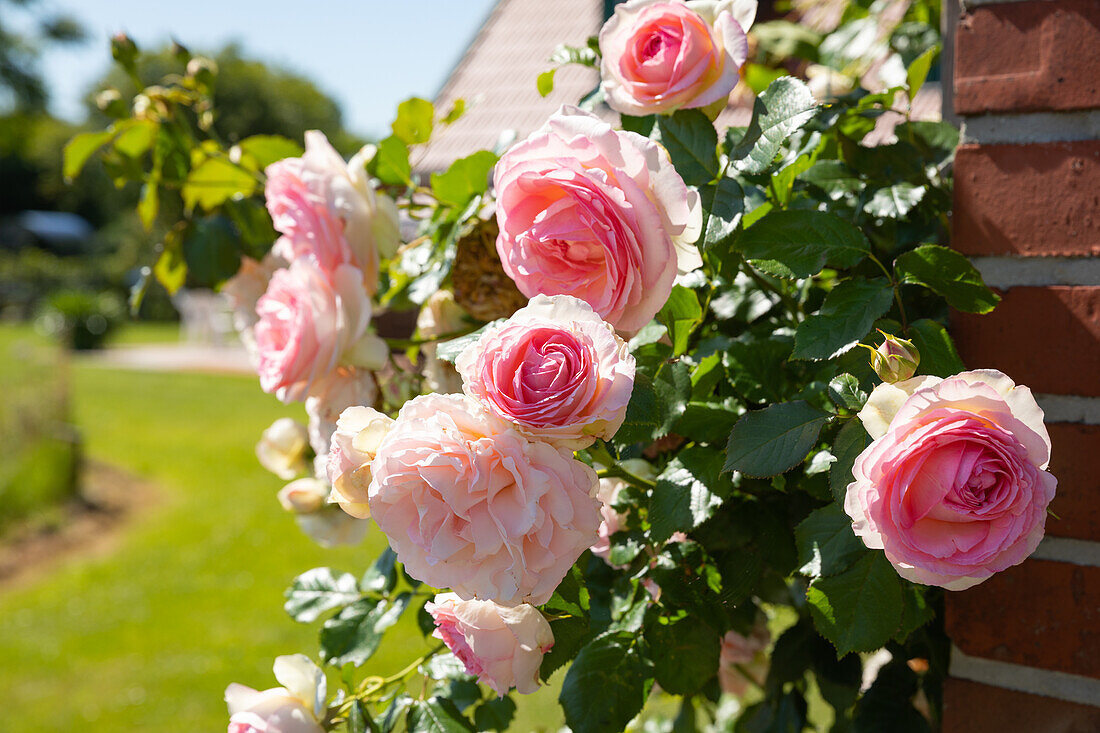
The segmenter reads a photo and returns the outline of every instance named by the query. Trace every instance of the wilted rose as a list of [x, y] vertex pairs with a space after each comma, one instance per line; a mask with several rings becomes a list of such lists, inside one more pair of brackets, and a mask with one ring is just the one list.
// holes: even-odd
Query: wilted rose
[[280, 478], [289, 480], [306, 470], [306, 453], [308, 434], [305, 426], [291, 418], [286, 417], [275, 420], [262, 434], [256, 446], [256, 455], [261, 465]]

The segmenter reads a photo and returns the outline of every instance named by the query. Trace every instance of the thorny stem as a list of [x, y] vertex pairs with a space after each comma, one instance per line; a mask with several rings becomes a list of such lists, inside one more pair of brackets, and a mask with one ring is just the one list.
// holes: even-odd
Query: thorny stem
[[369, 676], [362, 681], [354, 694], [344, 701], [337, 712], [338, 716], [346, 714], [357, 701], [366, 700], [379, 691], [394, 683], [402, 680], [429, 659], [444, 649], [445, 644], [440, 644], [415, 660], [401, 670], [387, 677]]

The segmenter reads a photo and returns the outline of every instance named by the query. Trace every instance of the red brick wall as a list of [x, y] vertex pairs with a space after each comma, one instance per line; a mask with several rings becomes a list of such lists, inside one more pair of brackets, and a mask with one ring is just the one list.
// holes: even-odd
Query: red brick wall
[[955, 163], [954, 247], [969, 255], [1004, 300], [989, 317], [955, 314], [951, 326], [967, 366], [998, 368], [1032, 389], [1046, 411], [1053, 445], [1051, 470], [1060, 480], [1046, 539], [1031, 559], [968, 591], [947, 594], [946, 625], [956, 647], [944, 702], [944, 733], [983, 732], [1075, 733], [1100, 730], [1100, 88], [1100, 0], [965, 0], [961, 11], [949, 1], [945, 9], [954, 34], [953, 107], [963, 123], [963, 141]]

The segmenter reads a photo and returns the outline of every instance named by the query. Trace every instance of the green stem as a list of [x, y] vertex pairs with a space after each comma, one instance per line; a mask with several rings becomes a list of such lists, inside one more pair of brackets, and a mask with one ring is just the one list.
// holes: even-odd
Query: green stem
[[597, 472], [598, 478], [620, 478], [624, 480], [628, 483], [638, 488], [647, 489], [654, 489], [656, 486], [655, 482], [645, 479], [634, 474], [621, 467], [617, 462], [610, 468]]
[[903, 330], [907, 332], [908, 326], [908, 322], [907, 315], [902, 300], [900, 292], [900, 283], [894, 279], [893, 275], [877, 257], [873, 254], [868, 254], [869, 259], [873, 261], [885, 275], [890, 283], [894, 293], [896, 303], [897, 303], [902, 324]]
[[391, 349], [400, 348], [408, 348], [441, 342], [450, 340], [470, 334], [482, 328], [484, 324], [478, 323], [457, 331], [432, 337], [407, 339], [389, 338], [384, 339]]

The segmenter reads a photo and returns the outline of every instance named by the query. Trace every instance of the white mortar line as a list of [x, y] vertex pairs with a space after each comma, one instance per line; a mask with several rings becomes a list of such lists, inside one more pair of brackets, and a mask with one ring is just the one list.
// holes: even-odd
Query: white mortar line
[[1100, 542], [1096, 542], [1076, 539], [1046, 536], [1030, 557], [1034, 559], [1062, 562], [1079, 566], [1100, 567]]
[[953, 645], [951, 652], [950, 673], [953, 677], [1091, 706], [1100, 706], [1100, 680], [1062, 672], [1042, 669], [976, 657], [969, 656]]
[[1044, 412], [1046, 422], [1080, 423], [1094, 425], [1100, 425], [1100, 397], [1088, 397], [1065, 395], [1041, 394], [1034, 394], [1036, 400]]
[[996, 144], [1000, 143], [1017, 144], [1093, 140], [1100, 137], [1100, 110], [1065, 112], [1048, 112], [1017, 114], [992, 114], [964, 117], [961, 133], [960, 143]]
[[986, 284], [993, 288], [1004, 289], [1020, 286], [1100, 286], [1100, 257], [990, 256], [970, 257], [973, 265], [977, 268]]
[[1035, 1], [1033, 0], [962, 0], [962, 5], [965, 10], [973, 7], [985, 5], [1014, 3], [1019, 2]]

